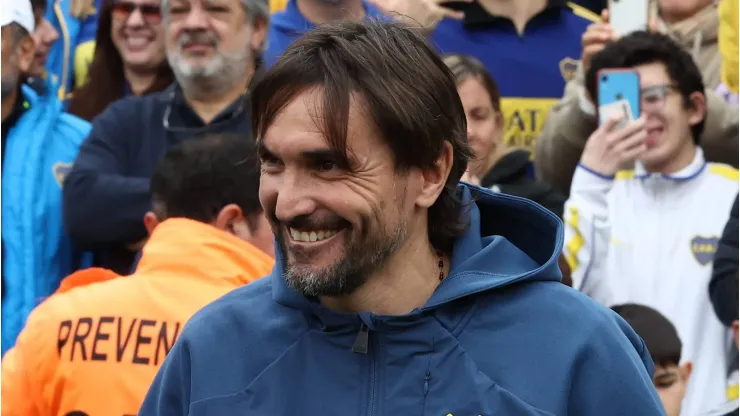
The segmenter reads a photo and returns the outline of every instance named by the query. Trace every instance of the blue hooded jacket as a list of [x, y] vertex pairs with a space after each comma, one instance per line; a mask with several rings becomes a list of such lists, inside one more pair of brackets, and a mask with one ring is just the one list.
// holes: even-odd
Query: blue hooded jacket
[[[301, 13], [295, 0], [290, 0], [283, 11], [275, 13], [271, 16], [267, 40], [267, 46], [264, 57], [264, 64], [266, 68], [271, 67], [282, 55], [289, 46], [297, 39], [304, 34], [313, 29], [315, 25], [306, 19]], [[384, 18], [383, 13], [372, 4], [363, 1], [363, 5], [365, 9], [367, 18]]]
[[[25, 324], [28, 314], [47, 296], [51, 295], [58, 287], [62, 279], [79, 267], [81, 258], [64, 229], [62, 219], [62, 184], [74, 161], [81, 144], [90, 131], [90, 123], [63, 112], [62, 104], [53, 93], [38, 97], [30, 86], [22, 85], [22, 94], [30, 107], [8, 133], [2, 177], [2, 240], [4, 248], [2, 265], [5, 291], [2, 298], [1, 348], [3, 354], [14, 345], [17, 336]], [[55, 85], [49, 83], [50, 92]]]
[[460, 184], [464, 202], [472, 202], [471, 189], [478, 194], [470, 210], [470, 230], [453, 244], [451, 271], [424, 306], [404, 316], [353, 315], [336, 313], [294, 291], [283, 281], [279, 255], [272, 275], [232, 292], [201, 310], [191, 319], [160, 369], [141, 409], [139, 416], [212, 415], [337, 415], [421, 415], [430, 416], [521, 415], [648, 416], [665, 414], [652, 382], [653, 364], [643, 342], [620, 317], [578, 292], [561, 284], [557, 260], [562, 248], [562, 224], [557, 217], [533, 202]]

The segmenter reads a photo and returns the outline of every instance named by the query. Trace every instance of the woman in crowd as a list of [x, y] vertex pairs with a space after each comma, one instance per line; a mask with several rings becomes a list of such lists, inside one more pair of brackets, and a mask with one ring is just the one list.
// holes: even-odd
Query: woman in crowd
[[[535, 180], [529, 151], [523, 149], [507, 148], [503, 142], [503, 116], [501, 112], [500, 95], [496, 82], [481, 62], [472, 57], [460, 54], [452, 54], [444, 56], [444, 61], [453, 74], [467, 118], [468, 140], [474, 152], [475, 159], [471, 161], [462, 180], [500, 192], [533, 200], [562, 218], [565, 197], [548, 185]], [[569, 267], [562, 255], [559, 262], [564, 284], [572, 285]]]
[[504, 193], [522, 197], [535, 201], [562, 218], [565, 198], [548, 185], [534, 180], [530, 153], [524, 149], [507, 148], [503, 142], [503, 118], [501, 110], [499, 89], [495, 81], [481, 62], [472, 57], [459, 54], [446, 55], [444, 61], [453, 73], [460, 97], [466, 112], [468, 128], [468, 140], [475, 154], [475, 159], [470, 162], [463, 180], [472, 183]]
[[165, 57], [163, 27], [161, 23], [160, 0], [105, 0], [101, 9], [96, 38], [95, 53], [90, 67], [88, 81], [75, 94], [69, 106], [69, 112], [89, 121], [99, 114], [112, 102], [129, 95], [143, 95], [163, 90], [173, 82], [173, 75]]

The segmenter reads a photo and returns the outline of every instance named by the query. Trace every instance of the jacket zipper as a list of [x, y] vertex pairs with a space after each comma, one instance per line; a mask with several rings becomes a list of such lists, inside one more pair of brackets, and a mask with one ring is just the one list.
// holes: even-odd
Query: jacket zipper
[[[377, 393], [376, 354], [370, 353], [370, 390], [369, 397], [368, 416], [373, 416], [375, 413], [375, 404]], [[352, 348], [353, 352], [361, 354], [368, 354], [369, 350], [369, 329], [363, 321]]]
[[377, 383], [376, 360], [376, 354], [371, 354], [370, 368], [371, 372], [370, 400], [369, 405], [368, 416], [374, 416], [375, 412], [375, 403], [377, 396]]
[[429, 370], [428, 369], [424, 379], [424, 394], [423, 396], [424, 398], [422, 406], [422, 416], [427, 413], [426, 412], [426, 404], [427, 398], [429, 391], [429, 383], [431, 379], [431, 374]]

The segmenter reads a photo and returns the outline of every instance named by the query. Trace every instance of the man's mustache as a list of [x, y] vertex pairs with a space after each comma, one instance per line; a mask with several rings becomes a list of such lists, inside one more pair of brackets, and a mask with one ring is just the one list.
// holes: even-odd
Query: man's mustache
[[204, 32], [186, 32], [179, 36], [178, 42], [178, 46], [182, 48], [184, 46], [188, 43], [201, 43], [208, 44], [213, 47], [217, 46], [218, 42], [217, 38], [212, 34]]

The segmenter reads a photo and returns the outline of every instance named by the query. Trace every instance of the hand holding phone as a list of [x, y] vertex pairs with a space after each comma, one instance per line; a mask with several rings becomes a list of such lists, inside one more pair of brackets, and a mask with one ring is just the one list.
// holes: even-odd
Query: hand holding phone
[[[594, 172], [606, 177], [612, 177], [626, 164], [631, 163], [638, 159], [647, 149], [645, 142], [647, 135], [644, 117], [626, 122], [617, 115], [612, 115], [589, 137], [581, 157], [581, 165]], [[618, 127], [621, 121], [623, 127]]]

